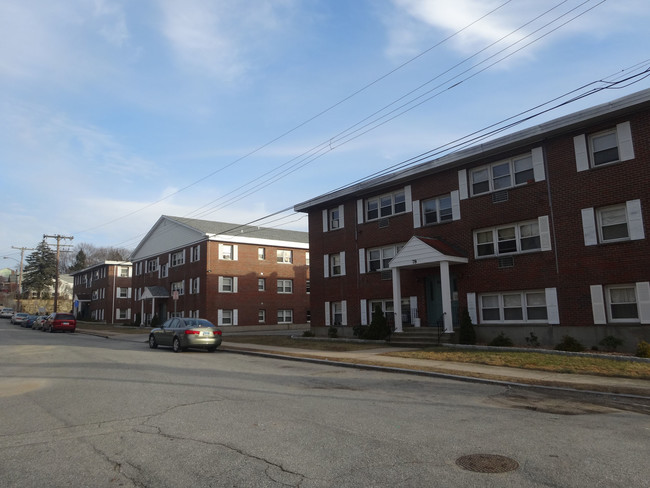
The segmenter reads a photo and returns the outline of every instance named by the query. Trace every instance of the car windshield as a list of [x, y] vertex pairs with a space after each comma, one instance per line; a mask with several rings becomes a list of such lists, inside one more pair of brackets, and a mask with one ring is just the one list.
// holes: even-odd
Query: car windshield
[[185, 319], [185, 322], [187, 326], [192, 327], [215, 327], [212, 323], [205, 319]]

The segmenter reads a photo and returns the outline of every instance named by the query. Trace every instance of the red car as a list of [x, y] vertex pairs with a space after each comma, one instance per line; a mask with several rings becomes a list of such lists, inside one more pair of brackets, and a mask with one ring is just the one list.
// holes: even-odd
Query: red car
[[42, 331], [46, 332], [65, 331], [75, 332], [76, 328], [76, 320], [73, 314], [67, 313], [53, 313], [48, 316], [46, 321], [44, 322]]

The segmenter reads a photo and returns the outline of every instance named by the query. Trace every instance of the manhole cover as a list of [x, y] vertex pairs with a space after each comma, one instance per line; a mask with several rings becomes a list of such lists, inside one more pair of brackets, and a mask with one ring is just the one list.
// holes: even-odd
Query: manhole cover
[[462, 468], [470, 471], [484, 473], [502, 473], [516, 470], [519, 466], [515, 460], [504, 456], [491, 454], [471, 454], [473, 455], [462, 456], [456, 460], [456, 464]]

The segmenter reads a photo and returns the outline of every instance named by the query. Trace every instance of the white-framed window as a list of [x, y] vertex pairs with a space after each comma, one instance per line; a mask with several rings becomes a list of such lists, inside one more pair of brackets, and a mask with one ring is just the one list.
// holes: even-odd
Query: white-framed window
[[266, 279], [264, 278], [258, 278], [258, 291], [265, 291], [266, 289]]
[[219, 325], [223, 325], [225, 326], [229, 325], [233, 325], [233, 310], [225, 309], [221, 311], [221, 320]]
[[386, 270], [390, 269], [388, 268], [389, 263], [402, 248], [403, 244], [394, 245], [371, 249], [367, 250], [367, 269], [369, 272]]
[[258, 323], [265, 323], [266, 321], [266, 310], [264, 309], [259, 309], [258, 312]]
[[127, 309], [117, 309], [116, 311], [116, 315], [118, 320], [126, 320], [130, 319], [131, 315], [131, 309], [129, 308]]
[[328, 267], [326, 277], [333, 276], [341, 276], [345, 275], [345, 252], [325, 255]]
[[636, 285], [632, 284], [625, 285], [614, 285], [605, 287], [608, 318], [610, 322], [639, 322], [639, 313], [637, 303]]
[[[368, 300], [367, 305], [368, 308], [367, 312], [371, 322], [375, 310], [379, 307], [386, 317], [394, 317], [395, 313], [394, 303], [392, 299], [383, 299], [381, 300], [375, 299], [373, 300]], [[403, 324], [407, 324], [411, 323], [410, 298], [403, 298], [401, 301], [402, 320]]]
[[334, 208], [328, 210], [328, 214], [329, 230], [335, 230], [343, 227], [342, 216], [342, 206]]
[[398, 191], [376, 197], [373, 197], [366, 200], [366, 220], [368, 221], [403, 213], [407, 211], [406, 198], [406, 193], [403, 189]]
[[219, 276], [219, 292], [224, 293], [236, 293], [238, 290], [238, 278], [236, 277], [223, 276]]
[[219, 244], [219, 259], [224, 260], [236, 260], [235, 255], [235, 250], [236, 246], [231, 244]]
[[293, 263], [293, 251], [291, 250], [277, 250], [277, 263], [286, 263], [288, 264]]
[[293, 310], [291, 309], [279, 309], [277, 312], [277, 320], [278, 324], [289, 324], [293, 323]]
[[550, 241], [548, 238], [548, 219], [545, 218], [537, 220], [505, 225], [497, 227], [479, 230], [474, 232], [474, 250], [476, 258], [532, 252], [550, 249]]
[[310, 280], [306, 280], [306, 293], [309, 294], [310, 294]]
[[605, 130], [590, 134], [581, 134], [574, 137], [574, 146], [576, 162], [576, 168], [578, 172], [601, 166], [634, 159], [635, 157], [632, 136], [631, 125], [629, 121], [618, 124], [614, 127]]
[[196, 245], [191, 248], [191, 251], [190, 262], [195, 262], [200, 260], [200, 245]]
[[478, 296], [480, 316], [482, 323], [502, 323], [509, 322], [526, 323], [530, 322], [541, 323], [547, 323], [549, 317], [546, 298], [547, 296], [545, 290], [533, 290], [531, 291], [519, 291], [482, 294]]
[[452, 207], [452, 199], [450, 194], [422, 201], [422, 209], [423, 225], [428, 225], [445, 222], [453, 220]]
[[122, 277], [129, 277], [130, 275], [130, 268], [128, 267], [119, 267], [119, 276]]
[[172, 293], [177, 290], [179, 295], [184, 295], [184, 279], [183, 281], [173, 282], [171, 284], [171, 289]]
[[117, 290], [117, 294], [118, 298], [130, 298], [131, 294], [131, 289], [127, 287], [118, 287]]
[[581, 209], [584, 238], [586, 246], [624, 241], [645, 239], [645, 234], [640, 200], [633, 200], [622, 203], [595, 209], [591, 208]]
[[190, 310], [189, 313], [189, 317], [192, 318], [200, 318], [200, 311], [198, 310], [193, 310], [195, 311]]
[[91, 299], [94, 300], [98, 300], [99, 298], [99, 290], [97, 289], [95, 290], [93, 290], [92, 293]]
[[309, 266], [310, 264], [310, 254], [311, 253], [307, 252], [305, 254], [306, 265]]
[[593, 166], [597, 166], [605, 164], [619, 161], [618, 139], [616, 129], [611, 129], [609, 130], [600, 132], [589, 136], [589, 146], [591, 162]]
[[190, 294], [199, 294], [200, 292], [200, 278], [196, 278], [190, 279]]
[[470, 170], [470, 177], [471, 191], [472, 195], [478, 195], [491, 192], [526, 184], [530, 180], [534, 180], [533, 155], [529, 153]]
[[185, 262], [185, 251], [183, 250], [171, 254], [171, 267], [179, 266], [184, 264]]
[[265, 260], [266, 258], [266, 249], [263, 247], [259, 247], [258, 250], [258, 260]]
[[343, 324], [343, 307], [342, 302], [331, 302], [331, 324], [335, 326], [339, 326]]
[[281, 279], [277, 280], [277, 293], [282, 294], [289, 294], [293, 292], [293, 280], [287, 279]]
[[163, 278], [168, 277], [169, 264], [168, 263], [164, 263], [166, 264], [161, 265], [161, 275]]

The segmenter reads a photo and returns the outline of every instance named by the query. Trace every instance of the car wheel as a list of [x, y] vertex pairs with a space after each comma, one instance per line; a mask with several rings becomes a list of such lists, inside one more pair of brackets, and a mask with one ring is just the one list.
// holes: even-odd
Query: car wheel
[[174, 337], [173, 342], [172, 348], [175, 353], [178, 353], [182, 351], [180, 340], [178, 337]]
[[157, 342], [154, 336], [150, 334], [149, 339], [149, 347], [152, 349], [156, 349], [158, 346]]

